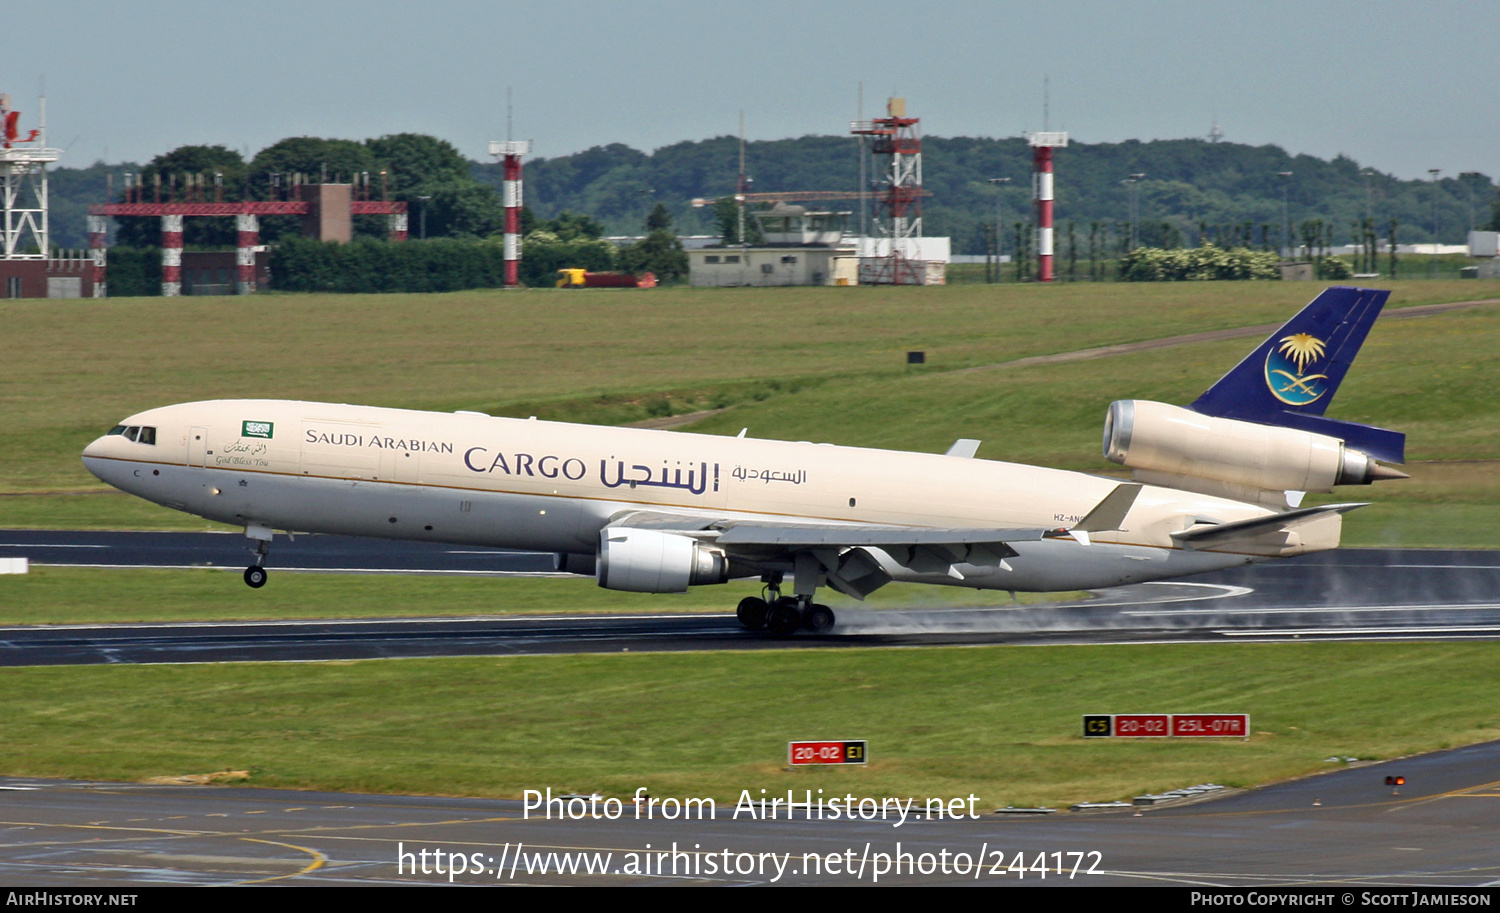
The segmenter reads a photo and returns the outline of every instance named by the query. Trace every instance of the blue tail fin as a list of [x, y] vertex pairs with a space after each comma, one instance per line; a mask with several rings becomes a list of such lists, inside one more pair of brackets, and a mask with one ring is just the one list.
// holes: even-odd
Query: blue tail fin
[[1265, 341], [1190, 406], [1201, 414], [1293, 428], [1343, 439], [1349, 446], [1382, 461], [1404, 463], [1404, 434], [1374, 427], [1329, 419], [1323, 415], [1391, 292], [1339, 286], [1327, 289]]

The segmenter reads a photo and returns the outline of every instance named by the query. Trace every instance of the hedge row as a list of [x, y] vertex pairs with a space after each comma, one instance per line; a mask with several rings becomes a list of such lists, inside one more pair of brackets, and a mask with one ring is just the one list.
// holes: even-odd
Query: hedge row
[[326, 242], [302, 238], [285, 238], [273, 246], [269, 265], [272, 289], [301, 292], [372, 293], [397, 292], [442, 292], [504, 285], [503, 248], [500, 244], [443, 239], [394, 243], [363, 239], [347, 243]]
[[[443, 239], [394, 243], [364, 239], [345, 244], [293, 237], [274, 244], [269, 265], [272, 288], [285, 291], [364, 293], [395, 292], [435, 292], [498, 287], [504, 284], [503, 246], [495, 241], [466, 241]], [[581, 268], [599, 272], [615, 268], [614, 246], [600, 240], [563, 241], [541, 232], [524, 243], [519, 279], [527, 286], [552, 287], [558, 269]], [[108, 280], [110, 297], [160, 296], [161, 249], [118, 247], [109, 249]]]
[[1239, 280], [1250, 279], [1279, 279], [1278, 258], [1274, 252], [1241, 248], [1226, 249], [1211, 244], [1200, 247], [1181, 249], [1136, 248], [1121, 258], [1119, 266], [1121, 281]]
[[136, 297], [159, 296], [161, 292], [161, 257], [159, 248], [140, 248], [118, 247], [108, 249], [106, 278], [109, 297]]

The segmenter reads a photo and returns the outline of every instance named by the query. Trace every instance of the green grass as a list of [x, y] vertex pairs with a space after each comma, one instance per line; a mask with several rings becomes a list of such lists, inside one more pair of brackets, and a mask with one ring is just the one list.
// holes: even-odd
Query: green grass
[[[642, 785], [654, 796], [734, 798], [740, 790], [824, 789], [829, 795], [938, 797], [979, 795], [981, 808], [1116, 799], [1208, 781], [1247, 787], [1336, 767], [1327, 757], [1387, 758], [1500, 736], [1493, 684], [1500, 644], [1383, 644], [1006, 647], [484, 658], [319, 663], [0, 669], [0, 710], [6, 721], [0, 766], [7, 774], [129, 780], [246, 768], [250, 785], [383, 792], [517, 796], [527, 788], [627, 796]], [[1251, 740], [1085, 741], [1079, 735], [1084, 712], [1249, 712]], [[868, 738], [872, 763], [860, 770], [784, 771], [788, 739]]]
[[[507, 796], [538, 787], [732, 798], [739, 789], [826, 789], [863, 795], [982, 796], [988, 806], [1110, 799], [1211, 780], [1242, 787], [1329, 768], [1326, 756], [1391, 757], [1497, 737], [1493, 645], [1144, 646], [1140, 648], [1000, 648], [380, 661], [357, 663], [0, 670], [0, 710], [7, 720], [0, 772], [125, 780], [246, 767], [261, 785]], [[1249, 350], [1250, 338], [1051, 366], [1007, 367], [1019, 357], [1283, 320], [1320, 290], [1313, 283], [906, 287], [902, 289], [662, 289], [656, 292], [466, 292], [450, 295], [269, 295], [248, 306], [237, 300], [4, 301], [1, 344], [0, 527], [206, 529], [209, 523], [111, 492], [82, 470], [77, 451], [129, 411], [210, 397], [288, 397], [619, 423], [662, 413], [727, 408], [692, 429], [940, 452], [961, 435], [985, 438], [980, 456], [1115, 472], [1097, 453], [1104, 407], [1118, 396], [1186, 403]], [[1500, 308], [1377, 324], [1332, 413], [1409, 432], [1413, 480], [1337, 493], [1378, 503], [1347, 518], [1346, 543], [1499, 547]], [[0, 624], [326, 616], [457, 615], [574, 610], [727, 610], [729, 587], [668, 598], [600, 591], [588, 580], [278, 574], [262, 592], [214, 571], [112, 571], [35, 568], [29, 577], [0, 577]], [[1125, 709], [1250, 711], [1257, 735], [1249, 742], [1082, 742], [1079, 714]], [[787, 738], [871, 738], [871, 768], [789, 774], [780, 768]], [[1390, 307], [1500, 296], [1500, 282], [1396, 282]], [[890, 586], [874, 604], [992, 604], [995, 593]], [[927, 368], [905, 369], [906, 349], [925, 349]]]
[[[807, 651], [0, 670], [0, 772], [129, 780], [246, 767], [255, 785], [509, 796], [530, 787], [731, 798], [741, 789], [819, 788], [865, 795], [982, 796], [986, 806], [1101, 800], [1207, 781], [1247, 786], [1328, 768], [1327, 756], [1389, 757], [1496, 737], [1495, 644], [1288, 644]], [[1187, 402], [1248, 351], [1248, 338], [1056, 366], [1006, 367], [1015, 358], [1282, 320], [1319, 291], [1312, 283], [1208, 283], [859, 289], [478, 292], [431, 296], [268, 296], [260, 299], [1, 302], [0, 377], [0, 526], [202, 529], [210, 524], [109, 491], [83, 471], [77, 454], [90, 439], [133, 411], [167, 403], [218, 397], [300, 398], [607, 422], [726, 407], [693, 430], [938, 451], [958, 437], [984, 437], [982, 456], [1109, 472], [1097, 444], [1104, 408], [1115, 397]], [[1499, 308], [1378, 324], [1333, 413], [1409, 432], [1414, 479], [1338, 495], [1378, 501], [1347, 518], [1347, 543], [1495, 546], [1500, 437]], [[37, 567], [28, 577], [0, 577], [0, 623], [386, 615], [727, 608], [726, 587], [673, 598], [602, 592], [586, 579], [492, 579], [278, 574], [258, 593], [215, 571], [110, 571]], [[1248, 742], [1085, 742], [1077, 736], [1082, 712], [1246, 710], [1257, 734]], [[788, 738], [870, 738], [868, 769], [790, 773], [781, 770]], [[1390, 307], [1500, 296], [1500, 282], [1396, 282]], [[876, 604], [985, 604], [994, 594], [889, 586]], [[906, 349], [926, 350], [927, 368], [905, 368]]]
[[[238, 299], [202, 298], [0, 302], [7, 333], [0, 340], [0, 395], [7, 421], [0, 443], [0, 493], [92, 491], [102, 487], [83, 470], [77, 454], [94, 437], [131, 412], [168, 403], [234, 397], [297, 398], [428, 409], [476, 409], [500, 414], [610, 422], [644, 419], [664, 400], [672, 412], [745, 404], [761, 435], [796, 438], [797, 415], [762, 410], [830, 386], [877, 389], [908, 378], [903, 355], [910, 348], [928, 352], [927, 375], [1048, 353], [1282, 320], [1318, 292], [1315, 284], [1271, 283], [1093, 284], [862, 288], [477, 291], [439, 295], [266, 295], [247, 307]], [[1023, 425], [1009, 420], [981, 380], [954, 392], [981, 398], [971, 404], [952, 402], [935, 414], [883, 395], [882, 425], [900, 424], [902, 442], [941, 451], [954, 437], [1004, 434], [1024, 454], [1033, 438], [1051, 439], [1070, 417]], [[1500, 296], [1500, 281], [1396, 282], [1391, 306]], [[1122, 388], [1097, 384], [1087, 423], [1092, 438], [1108, 400], [1154, 386], [1160, 368], [1135, 377]], [[1433, 352], [1427, 368], [1444, 377], [1453, 353]], [[821, 430], [820, 439], [847, 438], [844, 421]], [[1480, 356], [1484, 339], [1452, 339]], [[1099, 362], [1068, 369], [1086, 378]], [[1174, 368], [1183, 354], [1158, 356]]]
[[[298, 573], [276, 571], [273, 564], [270, 583], [254, 591], [240, 581], [240, 565], [216, 570], [116, 569], [33, 566], [27, 575], [0, 575], [0, 626], [44, 624], [409, 617], [616, 612], [732, 612], [739, 599], [759, 592], [759, 582], [747, 580], [720, 587], [696, 587], [688, 593], [668, 595], [625, 593], [601, 589], [589, 577], [489, 577], [429, 575]], [[896, 583], [878, 590], [862, 605], [872, 608], [918, 608], [1011, 605], [1011, 596], [1002, 592]], [[1016, 595], [1025, 604], [1087, 597], [1083, 592]], [[818, 597], [836, 610], [859, 603], [826, 589]]]

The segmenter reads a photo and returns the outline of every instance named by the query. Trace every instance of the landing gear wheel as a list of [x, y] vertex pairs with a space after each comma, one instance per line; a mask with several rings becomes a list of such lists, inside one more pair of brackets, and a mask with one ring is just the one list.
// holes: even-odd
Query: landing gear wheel
[[761, 630], [766, 627], [768, 614], [770, 607], [766, 600], [756, 597], [747, 597], [739, 602], [736, 613], [739, 623], [745, 628], [751, 630]]
[[788, 637], [794, 634], [801, 625], [801, 615], [796, 600], [789, 598], [777, 599], [770, 607], [766, 620], [766, 628], [773, 634], [779, 637]]
[[252, 588], [259, 588], [264, 586], [267, 581], [268, 576], [267, 572], [263, 567], [257, 566], [251, 566], [246, 569], [244, 573], [244, 579], [246, 584]]
[[820, 634], [825, 633], [835, 625], [835, 615], [826, 605], [814, 604], [809, 607], [803, 615], [802, 624], [804, 629], [813, 634]]

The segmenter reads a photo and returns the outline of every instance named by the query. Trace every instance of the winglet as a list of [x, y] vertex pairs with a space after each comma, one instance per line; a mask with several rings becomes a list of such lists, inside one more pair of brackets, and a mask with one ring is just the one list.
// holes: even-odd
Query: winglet
[[1143, 487], [1142, 483], [1120, 483], [1080, 521], [1069, 529], [1072, 531], [1095, 532], [1117, 530], [1121, 529], [1126, 516]]
[[1119, 530], [1135, 500], [1144, 486], [1140, 483], [1120, 483], [1104, 498], [1078, 523], [1060, 532], [1087, 546], [1091, 544], [1090, 533]]
[[977, 452], [978, 447], [981, 445], [981, 441], [974, 439], [959, 439], [946, 451], [945, 455], [969, 459], [973, 458]]

